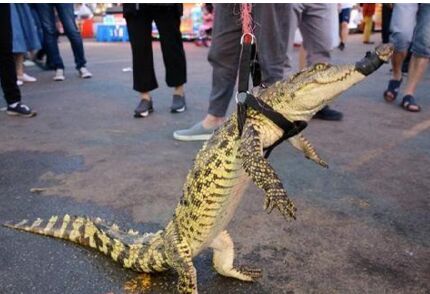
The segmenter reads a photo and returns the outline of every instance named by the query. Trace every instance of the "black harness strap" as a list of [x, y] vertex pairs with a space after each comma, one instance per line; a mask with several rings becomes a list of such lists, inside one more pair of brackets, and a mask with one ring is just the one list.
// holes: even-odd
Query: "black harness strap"
[[269, 105], [250, 94], [247, 94], [244, 104], [252, 108], [262, 114], [268, 118], [280, 128], [284, 131], [283, 136], [279, 139], [271, 146], [265, 149], [265, 158], [268, 158], [273, 149], [285, 140], [300, 133], [304, 129], [306, 128], [307, 124], [305, 121], [296, 121], [292, 122], [287, 119], [282, 115], [272, 109]]
[[239, 133], [241, 137], [244, 124], [245, 124], [246, 118], [247, 107], [244, 101], [249, 88], [249, 78], [251, 74], [253, 81], [254, 86], [261, 84], [261, 75], [260, 68], [258, 62], [257, 52], [256, 48], [255, 37], [251, 34], [244, 34], [241, 39], [241, 47], [239, 68], [238, 79], [238, 93], [236, 94], [237, 110], [237, 117]]
[[269, 105], [253, 96], [248, 92], [249, 86], [249, 76], [252, 75], [253, 85], [256, 86], [261, 85], [261, 73], [254, 36], [250, 34], [243, 34], [241, 42], [242, 47], [241, 47], [238, 82], [238, 92], [236, 96], [237, 108], [237, 115], [239, 134], [241, 137], [246, 118], [247, 108], [250, 107], [268, 118], [284, 131], [283, 136], [279, 139], [271, 146], [265, 149], [265, 159], [269, 156], [271, 152], [274, 148], [285, 140], [301, 132], [307, 125], [307, 123], [303, 121], [299, 121], [291, 122], [284, 117], [279, 113], [273, 110]]

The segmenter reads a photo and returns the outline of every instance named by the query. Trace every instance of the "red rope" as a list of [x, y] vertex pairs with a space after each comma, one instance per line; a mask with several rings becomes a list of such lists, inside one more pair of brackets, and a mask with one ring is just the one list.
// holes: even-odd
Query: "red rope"
[[252, 8], [252, 4], [248, 4], [244, 3], [245, 4], [241, 4], [241, 12], [242, 28], [243, 34], [246, 35], [244, 41], [250, 44], [251, 40], [249, 33], [250, 34], [254, 33], [253, 32], [252, 23], [252, 18], [251, 14]]

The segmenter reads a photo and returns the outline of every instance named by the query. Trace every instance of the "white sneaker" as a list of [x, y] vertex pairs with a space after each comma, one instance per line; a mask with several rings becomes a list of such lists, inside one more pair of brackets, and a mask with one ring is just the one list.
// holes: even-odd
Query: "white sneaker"
[[84, 79], [87, 79], [92, 77], [92, 75], [88, 70], [87, 68], [83, 67], [82, 67], [78, 70], [79, 72], [79, 76]]
[[63, 69], [57, 69], [55, 73], [55, 76], [53, 78], [54, 81], [63, 81], [65, 80], [64, 71]]
[[29, 60], [26, 60], [23, 62], [24, 66], [29, 67], [37, 65], [33, 62], [34, 61]]
[[17, 79], [17, 84], [18, 86], [22, 86], [23, 84], [23, 82], [21, 80]]
[[21, 76], [16, 77], [19, 78], [17, 79], [23, 82], [35, 82], [38, 80], [35, 77], [28, 75], [25, 73]]

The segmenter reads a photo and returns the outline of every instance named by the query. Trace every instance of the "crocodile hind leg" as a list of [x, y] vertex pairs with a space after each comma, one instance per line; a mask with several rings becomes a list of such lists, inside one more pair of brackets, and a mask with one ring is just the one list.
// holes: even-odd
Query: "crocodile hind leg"
[[296, 209], [292, 201], [288, 197], [287, 193], [284, 188], [282, 183], [275, 171], [270, 165], [268, 161], [263, 156], [263, 149], [260, 137], [260, 134], [251, 124], [247, 123], [243, 131], [239, 150], [242, 161], [242, 165], [245, 171], [255, 184], [260, 188], [264, 190], [266, 194], [264, 207], [269, 213], [276, 207], [287, 220], [288, 217], [295, 218]]
[[312, 145], [303, 135], [300, 134], [295, 136], [288, 139], [289, 143], [298, 150], [303, 152], [306, 158], [311, 160], [323, 167], [328, 168], [328, 165], [326, 161], [322, 160]]
[[247, 281], [255, 281], [255, 279], [260, 278], [263, 272], [259, 269], [253, 269], [246, 267], [233, 267], [234, 253], [234, 247], [233, 242], [230, 236], [227, 231], [222, 231], [212, 242], [210, 246], [214, 249], [214, 253], [213, 260], [214, 267], [218, 273], [224, 276], [236, 278], [240, 280]]
[[179, 293], [184, 294], [197, 294], [197, 273], [192, 261], [192, 255], [191, 250], [188, 244], [185, 239], [181, 237], [179, 233], [177, 232], [176, 227], [173, 222], [166, 228], [166, 232], [164, 237], [166, 254], [168, 261], [169, 265], [176, 270], [179, 276], [178, 285], [178, 289]]

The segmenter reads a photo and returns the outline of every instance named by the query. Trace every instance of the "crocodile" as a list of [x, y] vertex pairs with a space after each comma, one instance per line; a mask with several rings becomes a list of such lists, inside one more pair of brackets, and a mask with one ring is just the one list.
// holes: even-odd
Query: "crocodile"
[[[247, 186], [251, 181], [265, 192], [264, 208], [270, 213], [275, 208], [287, 219], [295, 218], [296, 209], [277, 174], [263, 154], [263, 150], [276, 142], [282, 136], [284, 131], [268, 118], [252, 108], [248, 108], [242, 131], [238, 130], [237, 113], [233, 114], [213, 135], [203, 146], [196, 156], [194, 163], [186, 178], [182, 196], [174, 211], [173, 216], [164, 229], [154, 233], [141, 234], [135, 231], [125, 231], [98, 218], [94, 219], [84, 216], [53, 216], [49, 219], [23, 220], [18, 223], [5, 223], [7, 227], [68, 240], [93, 248], [109, 256], [124, 267], [139, 272], [152, 273], [175, 269], [179, 275], [177, 287], [180, 293], [197, 293], [197, 274], [192, 259], [207, 247], [213, 248], [213, 266], [219, 274], [245, 281], [254, 281], [261, 276], [261, 270], [257, 268], [235, 266], [233, 261], [235, 256], [233, 241], [225, 228], [231, 219]], [[379, 46], [355, 64], [335, 65], [320, 63], [299, 72], [288, 79], [280, 81], [256, 94], [257, 98], [290, 121], [309, 121], [315, 113], [331, 102], [343, 92], [373, 72], [389, 59], [393, 51], [392, 46], [388, 44]], [[307, 158], [326, 168], [328, 163], [322, 160], [308, 140], [300, 133], [287, 139], [292, 146], [303, 152]]]

